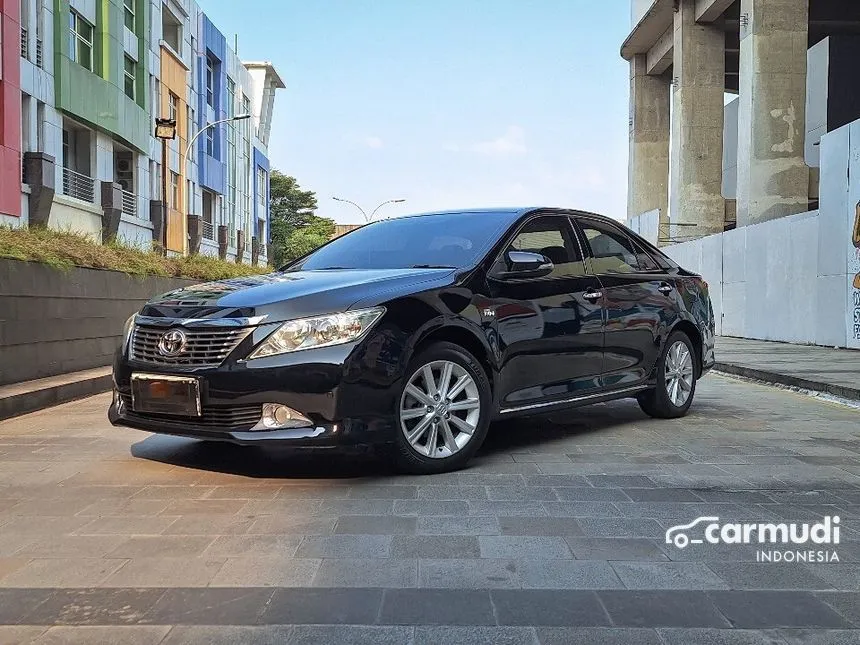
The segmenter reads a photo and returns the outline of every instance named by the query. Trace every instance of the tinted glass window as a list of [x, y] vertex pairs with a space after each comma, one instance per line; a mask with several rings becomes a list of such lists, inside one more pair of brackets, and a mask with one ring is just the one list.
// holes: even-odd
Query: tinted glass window
[[367, 225], [334, 240], [295, 265], [290, 270], [321, 270], [335, 268], [383, 269], [404, 268], [422, 265], [455, 267], [459, 268], [471, 266], [484, 256], [513, 218], [503, 214], [467, 212], [391, 219]]
[[548, 216], [538, 217], [528, 222], [516, 235], [507, 250], [527, 251], [544, 255], [553, 262], [554, 267], [550, 277], [585, 275], [585, 268], [578, 245], [573, 241], [572, 232], [566, 217]]
[[641, 252], [626, 235], [602, 223], [590, 220], [579, 220], [579, 224], [591, 248], [593, 269], [595, 273], [627, 273], [645, 270], [654, 265], [653, 261], [646, 265], [640, 264], [640, 257]]

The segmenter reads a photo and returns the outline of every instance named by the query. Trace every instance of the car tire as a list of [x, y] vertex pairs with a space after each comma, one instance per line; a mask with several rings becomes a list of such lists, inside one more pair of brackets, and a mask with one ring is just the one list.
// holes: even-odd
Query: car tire
[[[686, 415], [694, 398], [696, 383], [696, 355], [689, 337], [681, 331], [675, 331], [669, 335], [656, 366], [656, 387], [637, 394], [637, 400], [642, 410], [648, 415], [655, 418], [677, 418]], [[676, 382], [681, 394], [686, 394], [682, 401], [677, 394], [673, 395]], [[679, 364], [678, 352], [679, 347], [683, 363]]]
[[[402, 472], [414, 474], [433, 474], [461, 469], [480, 448], [487, 434], [492, 410], [492, 395], [489, 380], [480, 362], [464, 348], [449, 342], [438, 342], [423, 350], [410, 361], [397, 402], [395, 413], [396, 436], [393, 447], [395, 466]], [[452, 398], [452, 407], [469, 405], [471, 409], [450, 411], [447, 417], [434, 411], [430, 413], [430, 401], [421, 401], [412, 395], [417, 391], [409, 386], [416, 386], [423, 394], [427, 394], [421, 383], [426, 383], [425, 370], [429, 368], [433, 379], [443, 385], [443, 369], [449, 369], [448, 389], [453, 391], [465, 374], [470, 379], [462, 379], [470, 384]], [[407, 435], [411, 431], [414, 436], [421, 431], [418, 425], [430, 418], [428, 429], [411, 441]], [[471, 422], [475, 426], [470, 434], [459, 429], [467, 428]], [[416, 418], [404, 419], [404, 412], [414, 415], [423, 415]], [[455, 451], [448, 448], [458, 443], [464, 444]], [[451, 419], [453, 415], [459, 419], [457, 426]], [[437, 441], [430, 447], [434, 437]], [[434, 449], [440, 441], [442, 446]]]

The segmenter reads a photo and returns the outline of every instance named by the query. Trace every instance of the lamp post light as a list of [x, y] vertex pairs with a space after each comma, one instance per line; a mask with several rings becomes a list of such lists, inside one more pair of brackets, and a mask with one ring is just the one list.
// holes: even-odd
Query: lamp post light
[[167, 227], [168, 213], [167, 190], [167, 149], [168, 141], [175, 139], [177, 126], [176, 120], [167, 118], [156, 118], [155, 137], [162, 140], [162, 211], [161, 234], [161, 254], [167, 256]]
[[[155, 136], [162, 140], [162, 194], [163, 212], [162, 239], [162, 252], [165, 256], [167, 252], [167, 214], [168, 210], [167, 179], [167, 142], [176, 138], [176, 119], [156, 118]], [[179, 159], [179, 168], [184, 169], [193, 144], [200, 135], [208, 129], [222, 123], [250, 119], [252, 114], [244, 113], [235, 116], [208, 123], [191, 137], [184, 151], [184, 155]]]
[[401, 203], [407, 201], [403, 198], [386, 200], [381, 203], [373, 210], [369, 217], [366, 213], [358, 204], [352, 201], [334, 196], [333, 200], [350, 204], [356, 207], [362, 214], [367, 224], [371, 221], [378, 210], [387, 204], [394, 203]]

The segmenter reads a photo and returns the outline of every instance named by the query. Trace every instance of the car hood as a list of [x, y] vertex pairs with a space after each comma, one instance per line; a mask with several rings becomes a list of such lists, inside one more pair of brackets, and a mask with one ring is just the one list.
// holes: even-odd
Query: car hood
[[203, 283], [168, 292], [149, 301], [140, 312], [147, 316], [178, 318], [245, 318], [262, 317], [265, 323], [348, 310], [358, 301], [362, 306], [373, 306], [395, 297], [451, 283], [454, 269], [388, 269], [358, 270], [343, 270], [283, 272]]

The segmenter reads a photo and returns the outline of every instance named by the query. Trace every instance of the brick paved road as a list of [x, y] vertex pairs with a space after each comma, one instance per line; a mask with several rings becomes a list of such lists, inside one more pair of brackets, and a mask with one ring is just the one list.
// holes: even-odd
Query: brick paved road
[[[104, 415], [109, 396], [100, 396], [0, 424], [0, 643], [322, 643], [635, 643], [639, 644], [860, 643], [860, 622], [860, 410], [715, 375], [703, 381], [690, 417], [675, 421], [648, 420], [631, 401], [567, 412], [548, 419], [497, 425], [474, 467], [461, 473], [419, 478], [393, 475], [372, 458], [293, 457], [266, 450], [214, 446], [109, 427]], [[728, 521], [813, 521], [826, 514], [841, 516], [839, 564], [756, 563], [753, 546], [692, 545], [683, 550], [664, 544], [665, 528], [711, 514]]]

